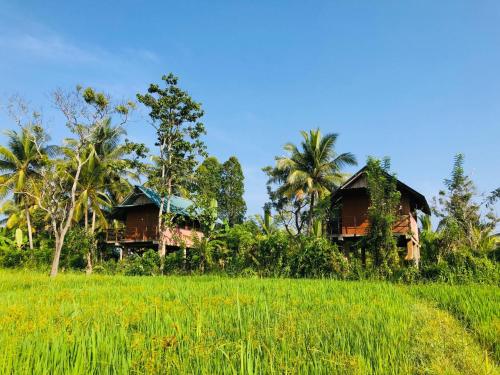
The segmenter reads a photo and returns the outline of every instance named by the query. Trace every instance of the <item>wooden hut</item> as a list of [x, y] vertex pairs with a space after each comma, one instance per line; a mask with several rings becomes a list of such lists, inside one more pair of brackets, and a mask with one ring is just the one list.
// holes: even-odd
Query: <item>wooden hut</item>
[[193, 203], [187, 199], [176, 196], [170, 196], [170, 212], [175, 215], [174, 220], [175, 226], [159, 234], [158, 222], [161, 199], [157, 192], [143, 186], [135, 186], [133, 192], [125, 198], [123, 202], [115, 207], [112, 212], [111, 217], [117, 221], [118, 225], [114, 228], [107, 230], [105, 242], [123, 250], [125, 254], [134, 251], [139, 251], [143, 249], [157, 249], [160, 235], [164, 236], [168, 248], [172, 250], [182, 247], [192, 247], [194, 236], [201, 237], [200, 226], [198, 221], [191, 216], [190, 208]]
[[[332, 205], [338, 214], [330, 221], [328, 229], [330, 235], [335, 241], [342, 242], [346, 253], [352, 244], [367, 234], [370, 224], [368, 218], [368, 210], [370, 203], [367, 187], [366, 165], [350, 178], [332, 194]], [[397, 238], [399, 247], [406, 247], [407, 251], [405, 259], [414, 261], [418, 264], [420, 257], [419, 233], [417, 223], [417, 211], [421, 211], [427, 214], [431, 214], [429, 206], [424, 196], [397, 179], [397, 188], [401, 195], [398, 217], [392, 231]]]

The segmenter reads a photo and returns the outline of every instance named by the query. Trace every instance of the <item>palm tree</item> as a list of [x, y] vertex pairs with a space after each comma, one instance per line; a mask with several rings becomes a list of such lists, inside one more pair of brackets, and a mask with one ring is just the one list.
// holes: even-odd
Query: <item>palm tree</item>
[[[94, 234], [98, 224], [102, 229], [107, 227], [106, 211], [130, 193], [132, 187], [129, 180], [138, 180], [138, 175], [131, 171], [130, 163], [126, 156], [130, 153], [129, 145], [120, 141], [125, 132], [122, 126], [112, 126], [110, 119], [105, 119], [99, 126], [86, 152], [85, 158], [89, 158], [82, 170], [78, 187], [79, 195], [76, 206], [74, 220], [79, 222], [83, 216], [85, 228], [90, 234]], [[92, 267], [91, 256], [87, 253], [87, 271], [91, 273]], [[68, 158], [72, 159], [72, 150], [67, 148], [66, 153]], [[89, 213], [93, 217], [89, 226]]]
[[[126, 143], [121, 143], [121, 136], [126, 133], [121, 126], [112, 126], [110, 119], [106, 119], [99, 126], [94, 137], [91, 141], [85, 157], [89, 159], [82, 169], [79, 186], [79, 196], [74, 218], [77, 222], [84, 216], [85, 228], [94, 233], [96, 226], [96, 222], [98, 218], [102, 228], [107, 225], [105, 211], [130, 193], [131, 187], [129, 180], [138, 180], [138, 175], [131, 171], [130, 164], [127, 155], [130, 151]], [[71, 160], [73, 151], [67, 148], [66, 155]], [[89, 225], [89, 213], [92, 213], [92, 224]]]
[[286, 181], [280, 190], [283, 194], [289, 197], [293, 196], [300, 197], [305, 195], [309, 197], [309, 215], [308, 222], [310, 232], [313, 226], [313, 215], [316, 201], [321, 198], [327, 193], [333, 190], [343, 182], [345, 176], [341, 171], [346, 166], [358, 164], [355, 157], [352, 153], [347, 153], [337, 154], [334, 148], [339, 134], [333, 133], [322, 136], [320, 129], [307, 131], [301, 131], [303, 139], [299, 148], [291, 143], [286, 144], [284, 148], [289, 154], [289, 156], [277, 158], [276, 168], [286, 174]]
[[42, 154], [49, 154], [53, 152], [53, 146], [44, 147], [42, 150], [38, 150], [33, 140], [29, 128], [22, 128], [21, 132], [11, 131], [7, 131], [6, 134], [9, 140], [7, 146], [0, 145], [0, 172], [4, 172], [0, 176], [0, 198], [4, 198], [8, 193], [13, 193], [14, 202], [24, 208], [30, 249], [33, 249], [32, 229], [29, 209], [30, 209], [31, 202], [27, 195], [23, 193], [28, 179], [36, 179], [39, 175], [38, 170], [42, 164]]

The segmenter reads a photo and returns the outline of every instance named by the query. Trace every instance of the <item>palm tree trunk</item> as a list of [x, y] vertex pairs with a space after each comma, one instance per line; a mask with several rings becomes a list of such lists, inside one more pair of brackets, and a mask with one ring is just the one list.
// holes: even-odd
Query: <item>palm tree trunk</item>
[[31, 220], [28, 206], [29, 205], [25, 204], [25, 210], [27, 225], [28, 236], [29, 240], [29, 244], [30, 250], [33, 250], [33, 244], [32, 231]]
[[309, 229], [309, 234], [311, 234], [313, 229], [313, 218], [315, 199], [315, 193], [313, 192], [312, 191], [310, 201], [309, 216], [308, 220], [309, 222], [309, 226], [308, 231]]
[[[87, 263], [86, 272], [87, 275], [91, 274], [93, 271], [92, 260], [92, 256], [91, 251], [89, 251], [86, 256]], [[93, 210], [92, 215], [92, 220], [91, 229], [90, 233], [93, 235], [95, 231], [96, 218], [96, 214], [95, 210]]]
[[88, 204], [85, 204], [84, 211], [84, 217], [85, 229], [87, 232], [88, 228]]
[[92, 218], [91, 233], [93, 234], [95, 233], [96, 219], [96, 214], [95, 209], [92, 213]]

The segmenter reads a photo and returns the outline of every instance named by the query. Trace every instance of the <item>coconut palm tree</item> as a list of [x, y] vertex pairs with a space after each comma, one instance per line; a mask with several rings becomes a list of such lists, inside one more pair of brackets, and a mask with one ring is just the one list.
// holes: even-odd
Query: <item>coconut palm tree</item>
[[13, 193], [14, 202], [23, 207], [26, 220], [30, 249], [33, 249], [32, 229], [30, 215], [30, 206], [33, 203], [23, 191], [26, 188], [28, 179], [36, 179], [39, 175], [38, 171], [42, 164], [42, 154], [53, 154], [55, 149], [54, 146], [47, 146], [40, 150], [38, 150], [33, 140], [30, 130], [23, 127], [20, 133], [12, 130], [6, 132], [8, 139], [7, 147], [0, 145], [0, 174], [0, 193], [0, 198], [5, 198], [9, 193]]
[[[127, 143], [121, 143], [121, 137], [125, 132], [121, 126], [113, 126], [110, 120], [106, 119], [99, 126], [94, 137], [91, 141], [85, 156], [88, 160], [81, 173], [79, 187], [79, 194], [74, 220], [79, 221], [84, 217], [85, 228], [94, 234], [97, 219], [101, 227], [106, 227], [106, 210], [128, 195], [131, 190], [130, 180], [138, 180], [138, 175], [131, 170], [129, 161], [127, 157], [130, 151]], [[71, 160], [73, 151], [69, 148], [65, 152], [67, 157]], [[89, 214], [92, 214], [91, 225], [89, 225]]]
[[313, 216], [316, 202], [326, 194], [334, 189], [342, 183], [345, 177], [342, 171], [345, 166], [356, 165], [357, 163], [355, 156], [350, 152], [338, 154], [335, 149], [338, 134], [334, 133], [327, 134], [323, 137], [319, 129], [315, 129], [308, 132], [302, 131], [301, 133], [303, 140], [300, 145], [300, 148], [290, 142], [283, 147], [290, 155], [283, 157], [278, 157], [276, 165], [277, 169], [283, 171], [286, 176], [286, 183], [281, 187], [281, 192], [288, 197], [293, 196], [307, 196], [309, 199], [309, 217], [308, 219], [309, 231], [311, 231], [313, 226]]
[[[88, 160], [81, 172], [78, 188], [79, 193], [75, 211], [74, 220], [79, 222], [83, 217], [85, 228], [89, 234], [94, 234], [97, 227], [104, 228], [108, 226], [106, 214], [112, 206], [129, 194], [132, 188], [129, 180], [138, 180], [138, 175], [132, 171], [130, 161], [127, 157], [130, 152], [130, 144], [122, 142], [122, 136], [125, 132], [122, 126], [112, 126], [110, 119], [105, 119], [96, 130], [94, 137], [91, 141], [85, 155]], [[91, 273], [92, 267], [91, 256], [87, 253], [87, 271]], [[72, 156], [72, 151], [70, 147], [66, 152], [67, 157], [71, 160]], [[88, 222], [91, 214], [91, 223]]]

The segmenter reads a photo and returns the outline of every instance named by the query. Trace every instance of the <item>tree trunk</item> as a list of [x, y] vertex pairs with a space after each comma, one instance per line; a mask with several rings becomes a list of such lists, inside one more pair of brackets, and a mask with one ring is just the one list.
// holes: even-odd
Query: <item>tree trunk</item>
[[60, 259], [61, 252], [62, 248], [62, 242], [59, 235], [55, 232], [55, 251], [51, 269], [50, 276], [53, 277], [57, 276]]
[[86, 256], [87, 261], [86, 274], [89, 275], [91, 274], [93, 270], [91, 256], [91, 252], [89, 251]]
[[[158, 220], [158, 250], [160, 258], [160, 270], [163, 274], [164, 258], [166, 254], [165, 229], [163, 212], [165, 197], [161, 196], [161, 200], [159, 209]], [[166, 140], [164, 140], [160, 148], [160, 158], [163, 159], [164, 157], [164, 150], [166, 146]], [[163, 162], [162, 167], [161, 183], [165, 183], [164, 182], [166, 175], [166, 168]], [[160, 193], [163, 195], [163, 192]]]
[[58, 230], [57, 219], [53, 218], [53, 225], [55, 240], [55, 249], [50, 276], [53, 277], [57, 276], [60, 259], [61, 251], [64, 243], [65, 237], [72, 224], [73, 216], [75, 210], [76, 202], [76, 192], [79, 181], [81, 170], [85, 162], [83, 162], [78, 158], [78, 165], [73, 181], [71, 192], [70, 205], [67, 214], [64, 218], [61, 218], [61, 226]]
[[313, 192], [312, 191], [310, 201], [309, 216], [308, 220], [309, 222], [309, 226], [308, 231], [309, 229], [309, 234], [311, 234], [313, 229], [313, 218], [315, 198], [315, 193]]
[[27, 225], [27, 229], [29, 242], [29, 246], [30, 250], [33, 250], [33, 244], [32, 231], [31, 220], [30, 216], [29, 209], [26, 203], [25, 204], [25, 210]]
[[96, 219], [96, 214], [95, 209], [92, 213], [92, 218], [91, 233], [93, 234], [95, 233]]
[[158, 244], [159, 255], [162, 260], [165, 256], [166, 252], [166, 246], [164, 237], [165, 233], [164, 226], [163, 209], [164, 205], [164, 199], [162, 196], [159, 209], [158, 222]]
[[84, 207], [84, 216], [85, 230], [87, 233], [88, 229], [88, 201], [86, 201]]

